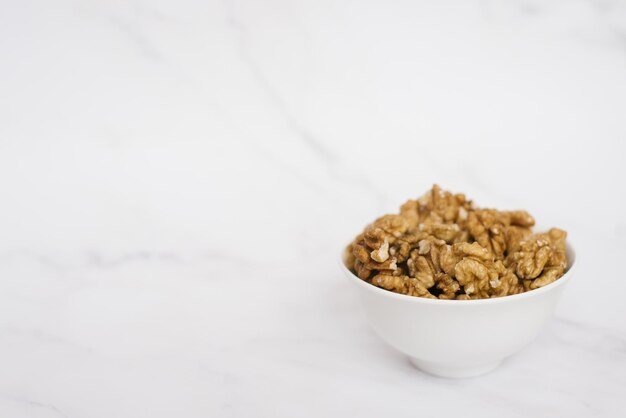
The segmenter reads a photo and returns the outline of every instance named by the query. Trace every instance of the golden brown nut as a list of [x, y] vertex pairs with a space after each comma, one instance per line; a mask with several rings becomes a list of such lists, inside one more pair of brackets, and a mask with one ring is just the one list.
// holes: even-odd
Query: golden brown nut
[[505, 236], [507, 252], [509, 255], [516, 251], [519, 247], [519, 244], [532, 233], [531, 228], [529, 227], [525, 227], [514, 225], [510, 225], [505, 230]]
[[508, 214], [510, 221], [510, 225], [522, 227], [531, 227], [535, 225], [535, 221], [533, 217], [527, 212], [523, 210], [517, 210], [515, 211], [511, 211], [505, 212]]
[[410, 242], [403, 239], [398, 239], [389, 249], [389, 254], [394, 257], [395, 257], [398, 263], [401, 263], [407, 260], [412, 247]]
[[459, 225], [455, 224], [447, 224], [435, 222], [430, 223], [424, 223], [419, 225], [419, 230], [426, 233], [428, 235], [433, 236], [438, 239], [442, 240], [448, 243], [454, 242], [457, 237], [461, 232]]
[[429, 263], [432, 267], [433, 273], [444, 273], [452, 275], [456, 264], [461, 259], [453, 251], [451, 246], [442, 241], [432, 236], [423, 240], [418, 243], [418, 252], [426, 257]]
[[435, 279], [436, 287], [442, 293], [438, 295], [440, 299], [454, 299], [461, 288], [460, 284], [454, 279], [447, 274], [443, 273], [438, 273]]
[[505, 229], [510, 223], [510, 218], [505, 212], [501, 212], [491, 209], [483, 209], [470, 212], [467, 223], [470, 236], [483, 247], [489, 251], [497, 258], [503, 258], [506, 247]]
[[499, 283], [499, 276], [497, 271], [487, 263], [471, 258], [467, 257], [457, 263], [455, 267], [455, 276], [460, 285], [462, 286], [465, 293], [469, 295], [473, 294], [477, 294], [483, 297], [489, 297], [491, 287], [496, 287]]
[[365, 263], [363, 263], [365, 267], [371, 270], [388, 271], [393, 271], [398, 268], [397, 264], [397, 260], [392, 257], [383, 262], [377, 262], [372, 259]]
[[467, 201], [464, 194], [454, 194], [442, 190], [436, 183], [431, 190], [418, 199], [419, 222], [424, 223], [455, 223], [460, 224], [464, 222], [471, 207], [471, 201]]
[[522, 279], [529, 280], [538, 278], [544, 270], [553, 270], [544, 277], [538, 282], [531, 284], [531, 288], [541, 287], [552, 282], [562, 275], [567, 265], [565, 250], [565, 244], [566, 232], [556, 228], [552, 228], [546, 233], [535, 234], [520, 243], [518, 250], [514, 253], [512, 258], [517, 276]]
[[502, 261], [499, 260], [495, 262], [495, 267], [498, 272], [499, 276], [497, 283], [494, 285], [492, 282], [492, 289], [490, 289], [490, 293], [491, 297], [504, 296], [517, 294], [525, 291], [524, 287], [519, 279], [512, 270], [507, 268]]
[[514, 254], [514, 259], [516, 263], [516, 274], [523, 279], [534, 279], [540, 275], [549, 259], [551, 255], [551, 248], [543, 243], [539, 246], [535, 241], [532, 246], [522, 244], [522, 248]]
[[429, 298], [435, 298], [419, 280], [405, 276], [396, 276], [385, 274], [377, 274], [372, 280], [372, 284], [385, 289], [393, 291], [397, 293], [405, 294], [411, 296], [419, 296]]
[[417, 250], [413, 250], [409, 260], [407, 260], [407, 264], [409, 276], [417, 279], [427, 288], [432, 287], [435, 283], [435, 272], [432, 264], [424, 256], [420, 255]]
[[452, 246], [453, 251], [457, 256], [462, 257], [471, 257], [481, 261], [493, 261], [494, 259], [493, 255], [485, 248], [481, 246], [476, 242], [472, 243], [457, 243]]
[[553, 282], [564, 274], [564, 268], [560, 266], [550, 267], [545, 268], [541, 275], [531, 282], [530, 289], [535, 289], [544, 286]]
[[370, 253], [365, 245], [363, 241], [357, 241], [352, 244], [352, 253], [355, 258], [361, 262], [364, 263], [368, 262], [370, 258]]
[[506, 253], [515, 250], [519, 241], [524, 237], [530, 233], [529, 227], [534, 225], [534, 219], [525, 211], [500, 211], [493, 209], [481, 209], [470, 212], [468, 219], [468, 229], [471, 236], [474, 239], [482, 246], [486, 248], [498, 259], [503, 259]]
[[416, 228], [419, 223], [419, 205], [417, 200], [409, 200], [401, 206], [400, 211], [400, 215], [405, 218], [410, 228]]
[[361, 279], [366, 281], [370, 278], [372, 271], [366, 267], [363, 263], [358, 260], [357, 259], [354, 263], [353, 268], [357, 276]]

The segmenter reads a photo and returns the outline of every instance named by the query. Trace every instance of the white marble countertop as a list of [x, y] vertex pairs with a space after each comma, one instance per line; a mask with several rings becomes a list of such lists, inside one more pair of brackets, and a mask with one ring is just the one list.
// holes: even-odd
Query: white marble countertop
[[[626, 403], [626, 281], [621, 266], [626, 248], [626, 5], [618, 0], [425, 2], [239, 1], [39, 1], [2, 2], [0, 12], [0, 416], [50, 418], [170, 417], [475, 416], [485, 417], [623, 416]], [[466, 380], [447, 380], [426, 376], [385, 345], [370, 331], [358, 302], [336, 265], [340, 249], [368, 221], [426, 190], [433, 182], [466, 194], [486, 206], [529, 209], [541, 224], [565, 227], [579, 252], [579, 273], [569, 285], [552, 321], [535, 343], [486, 376]]]

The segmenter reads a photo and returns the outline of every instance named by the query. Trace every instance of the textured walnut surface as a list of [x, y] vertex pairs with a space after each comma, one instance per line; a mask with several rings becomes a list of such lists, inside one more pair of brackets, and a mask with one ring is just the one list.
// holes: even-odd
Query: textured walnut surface
[[533, 233], [534, 218], [524, 210], [506, 211], [479, 208], [462, 194], [453, 194], [435, 185], [418, 200], [410, 200], [401, 206], [399, 214], [384, 215], [366, 227], [347, 248], [347, 265], [359, 278], [381, 288], [406, 295], [442, 299], [479, 299], [512, 295], [541, 287], [553, 282], [563, 275], [567, 267], [565, 248], [566, 232], [557, 228], [541, 233]]

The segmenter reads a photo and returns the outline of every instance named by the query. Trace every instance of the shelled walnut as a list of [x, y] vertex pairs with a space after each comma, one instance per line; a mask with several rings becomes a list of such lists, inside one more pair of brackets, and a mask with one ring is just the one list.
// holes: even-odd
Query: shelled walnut
[[544, 233], [532, 233], [534, 218], [524, 210], [506, 211], [479, 208], [463, 194], [453, 194], [436, 185], [419, 199], [408, 201], [402, 205], [398, 214], [384, 215], [366, 227], [347, 248], [346, 265], [360, 278], [374, 285], [397, 293], [428, 298], [453, 299], [480, 299], [512, 295], [544, 286], [553, 282], [563, 275], [568, 266], [565, 248], [566, 232], [555, 227]]

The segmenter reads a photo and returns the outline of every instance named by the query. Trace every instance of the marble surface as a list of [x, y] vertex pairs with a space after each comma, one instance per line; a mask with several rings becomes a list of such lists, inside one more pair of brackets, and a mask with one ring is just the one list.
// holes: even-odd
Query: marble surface
[[[626, 248], [626, 164], [626, 4], [620, 1], [342, 1], [26, 1], [0, 4], [0, 417], [181, 417], [460, 416], [502, 417], [545, 416], [618, 417], [626, 407], [626, 283], [621, 266]], [[364, 224], [437, 183], [464, 193], [486, 206], [529, 209], [541, 224], [567, 228], [579, 254], [578, 274], [568, 287], [553, 319], [535, 343], [487, 376], [466, 380], [444, 380], [424, 375], [375, 337], [337, 264], [339, 251]]]

